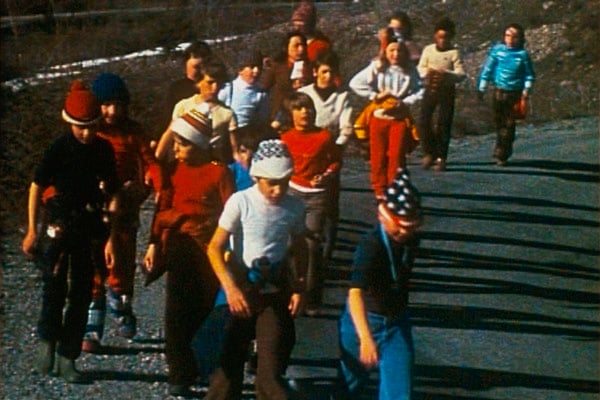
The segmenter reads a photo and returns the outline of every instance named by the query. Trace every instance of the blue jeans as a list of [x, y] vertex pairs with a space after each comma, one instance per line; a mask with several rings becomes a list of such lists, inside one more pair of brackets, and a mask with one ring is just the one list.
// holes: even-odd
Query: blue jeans
[[[410, 324], [408, 314], [404, 313], [402, 317], [392, 320], [375, 313], [367, 313], [370, 329], [379, 351], [379, 363], [378, 368], [380, 376], [379, 389], [379, 400], [406, 400], [411, 398], [412, 380], [412, 373], [414, 362], [414, 351]], [[359, 361], [359, 340], [350, 313], [346, 307], [340, 318], [339, 325], [339, 335], [341, 354], [340, 370], [345, 389], [350, 398], [355, 398], [368, 381], [369, 372]]]

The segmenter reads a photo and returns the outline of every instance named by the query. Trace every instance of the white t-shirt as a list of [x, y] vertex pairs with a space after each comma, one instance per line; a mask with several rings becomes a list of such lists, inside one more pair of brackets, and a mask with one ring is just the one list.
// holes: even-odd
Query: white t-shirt
[[250, 266], [254, 259], [265, 256], [273, 263], [281, 262], [286, 256], [289, 245], [290, 236], [301, 234], [305, 229], [305, 206], [300, 199], [288, 195], [284, 196], [278, 204], [270, 204], [260, 192], [256, 184], [248, 189], [234, 193], [227, 201], [219, 220], [220, 227], [231, 233], [236, 233], [241, 228], [243, 244], [243, 253], [242, 257], [245, 265]]

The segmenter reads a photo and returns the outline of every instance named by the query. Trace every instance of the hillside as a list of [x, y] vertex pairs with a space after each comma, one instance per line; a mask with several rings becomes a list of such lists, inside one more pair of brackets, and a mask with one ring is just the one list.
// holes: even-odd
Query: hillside
[[[566, 2], [534, 0], [526, 2], [511, 0], [478, 1], [460, 0], [433, 1], [416, 0], [405, 8], [414, 21], [415, 41], [423, 45], [430, 43], [433, 24], [441, 16], [448, 15], [457, 22], [457, 41], [463, 50], [469, 79], [459, 90], [456, 111], [455, 136], [486, 133], [490, 131], [491, 114], [487, 104], [477, 103], [473, 86], [490, 43], [500, 38], [503, 26], [511, 22], [519, 22], [527, 28], [527, 47], [533, 56], [537, 79], [528, 124], [597, 114], [599, 106], [598, 97], [599, 56], [598, 35], [599, 2], [580, 0]], [[32, 28], [2, 35], [2, 79], [26, 77], [55, 64], [115, 55], [158, 46], [173, 48], [175, 44], [190, 40], [253, 32], [253, 36], [214, 47], [231, 68], [239, 51], [248, 47], [258, 47], [268, 54], [275, 54], [293, 5], [230, 8], [210, 6], [215, 2], [202, 2], [200, 6], [182, 11], [175, 8], [167, 13], [136, 19], [132, 17], [106, 17], [85, 21], [60, 22], [49, 32]], [[71, 77], [64, 77], [14, 93], [2, 87], [0, 171], [3, 202], [1, 211], [3, 220], [17, 216], [19, 223], [23, 223], [27, 187], [33, 168], [47, 144], [65, 129], [60, 120], [60, 111]], [[345, 80], [362, 67], [376, 54], [378, 44], [374, 35], [391, 11], [391, 1], [362, 1], [330, 4], [321, 8], [319, 26], [332, 40], [343, 61], [342, 72]], [[133, 99], [130, 111], [133, 118], [140, 121], [156, 136], [163, 128], [157, 124], [165, 84], [181, 75], [181, 66], [176, 53], [168, 52], [159, 57], [131, 59], [81, 71], [77, 77], [90, 81], [99, 72], [108, 70], [121, 74], [128, 83]]]

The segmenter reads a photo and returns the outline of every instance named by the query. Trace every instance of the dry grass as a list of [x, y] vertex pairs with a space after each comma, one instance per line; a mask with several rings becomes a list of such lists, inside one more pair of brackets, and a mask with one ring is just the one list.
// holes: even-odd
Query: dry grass
[[[431, 42], [430, 33], [435, 19], [446, 13], [457, 21], [459, 42], [464, 52], [470, 80], [458, 91], [455, 134], [479, 134], [491, 131], [489, 109], [474, 100], [474, 82], [491, 40], [498, 39], [502, 26], [509, 22], [520, 21], [528, 28], [528, 47], [544, 55], [535, 62], [537, 81], [529, 123], [587, 115], [598, 115], [599, 48], [597, 44], [598, 32], [598, 9], [589, 8], [592, 2], [582, 0], [567, 2], [546, 2], [539, 0], [524, 3], [515, 1], [467, 2], [463, 0], [448, 1], [444, 9], [439, 2], [420, 0], [409, 6], [408, 13], [413, 16], [417, 42], [424, 44]], [[17, 37], [2, 34], [2, 80], [14, 75], [27, 76], [50, 65], [104, 56], [117, 55], [161, 45], [170, 48], [181, 42], [227, 34], [250, 32], [272, 27], [248, 39], [215, 47], [229, 66], [233, 68], [238, 52], [249, 47], [258, 47], [268, 54], [274, 54], [287, 27], [285, 22], [291, 13], [291, 6], [284, 6], [275, 12], [249, 8], [237, 15], [222, 8], [199, 8], [193, 13], [174, 12], [140, 19], [124, 18], [106, 18], [57, 26], [54, 34], [36, 31], [21, 33]], [[31, 179], [33, 169], [47, 145], [67, 128], [58, 118], [71, 78], [61, 78], [40, 86], [28, 88], [16, 94], [2, 89], [2, 104], [0, 140], [0, 184], [2, 191], [1, 217], [4, 222], [15, 221], [21, 226], [25, 220], [26, 190]], [[87, 70], [79, 77], [89, 82], [97, 73], [110, 70], [124, 77], [132, 94], [131, 115], [156, 135], [164, 128], [158, 123], [164, 90], [168, 82], [180, 76], [182, 71], [178, 55], [166, 53], [163, 57], [131, 60]], [[346, 79], [365, 65], [378, 49], [374, 33], [384, 17], [389, 14], [388, 2], [372, 2], [377, 5], [358, 11], [347, 7], [321, 14], [320, 27], [332, 40], [343, 61], [342, 74]], [[369, 2], [363, 2], [361, 7], [368, 7]]]

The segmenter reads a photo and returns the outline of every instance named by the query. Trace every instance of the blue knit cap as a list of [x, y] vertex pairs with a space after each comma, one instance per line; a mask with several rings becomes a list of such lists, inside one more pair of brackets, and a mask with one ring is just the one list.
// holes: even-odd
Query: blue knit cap
[[98, 100], [102, 103], [112, 101], [121, 101], [128, 104], [130, 99], [129, 92], [125, 83], [119, 75], [112, 73], [102, 73], [96, 77], [92, 84], [92, 91]]

